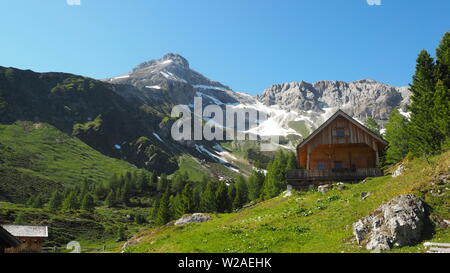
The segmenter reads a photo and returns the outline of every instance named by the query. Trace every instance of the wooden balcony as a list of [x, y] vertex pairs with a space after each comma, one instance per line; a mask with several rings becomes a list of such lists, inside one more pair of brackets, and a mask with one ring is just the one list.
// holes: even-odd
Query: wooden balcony
[[334, 169], [312, 170], [300, 170], [302, 169], [292, 170], [287, 172], [286, 177], [287, 181], [291, 184], [301, 184], [306, 182], [335, 181], [353, 181], [362, 180], [368, 177], [374, 177], [383, 176], [383, 172], [377, 168], [360, 168], [356, 169]]

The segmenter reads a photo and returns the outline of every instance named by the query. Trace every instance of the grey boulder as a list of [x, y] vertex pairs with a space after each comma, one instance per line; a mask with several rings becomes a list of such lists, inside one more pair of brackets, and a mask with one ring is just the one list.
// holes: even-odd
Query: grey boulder
[[211, 219], [211, 216], [207, 214], [201, 213], [195, 213], [193, 214], [187, 214], [178, 219], [174, 224], [175, 226], [182, 225], [186, 224], [193, 223], [205, 222]]
[[425, 226], [428, 221], [424, 203], [419, 198], [412, 194], [399, 195], [383, 205], [367, 216], [353, 224], [353, 233], [358, 244], [365, 245], [366, 249], [371, 250], [388, 250], [395, 246], [402, 246], [413, 245], [421, 241]]

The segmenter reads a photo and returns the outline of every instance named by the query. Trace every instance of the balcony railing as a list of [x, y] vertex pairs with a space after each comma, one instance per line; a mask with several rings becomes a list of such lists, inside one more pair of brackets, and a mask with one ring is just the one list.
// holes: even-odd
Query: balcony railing
[[300, 182], [315, 181], [329, 181], [352, 180], [358, 180], [363, 179], [369, 177], [374, 177], [383, 176], [383, 172], [377, 168], [358, 168], [356, 169], [335, 169], [313, 170], [300, 170], [302, 169], [288, 171], [286, 175], [287, 180], [295, 182], [296, 181]]

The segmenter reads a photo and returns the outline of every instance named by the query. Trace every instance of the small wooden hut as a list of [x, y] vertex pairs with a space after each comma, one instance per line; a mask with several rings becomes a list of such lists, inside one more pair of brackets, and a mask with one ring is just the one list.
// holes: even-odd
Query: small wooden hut
[[378, 167], [379, 159], [388, 143], [380, 136], [373, 132], [341, 110], [339, 110], [302, 142], [297, 147], [297, 157], [298, 169], [294, 170], [288, 171], [287, 176], [288, 183], [295, 187], [301, 187], [308, 186], [312, 184], [321, 184], [327, 181], [352, 181], [361, 180], [367, 177], [372, 177], [384, 175]]
[[15, 237], [20, 241], [20, 245], [4, 249], [6, 253], [28, 253], [41, 252], [44, 240], [48, 237], [48, 226], [33, 226], [11, 225], [2, 225], [3, 229], [7, 231]]

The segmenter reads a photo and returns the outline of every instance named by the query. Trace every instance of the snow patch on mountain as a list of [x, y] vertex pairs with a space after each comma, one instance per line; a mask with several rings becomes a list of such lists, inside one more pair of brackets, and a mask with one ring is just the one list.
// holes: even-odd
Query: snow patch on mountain
[[164, 142], [158, 134], [154, 133], [152, 134], [156, 137], [154, 138], [157, 138], [159, 141]]
[[218, 153], [222, 156], [219, 156], [211, 152], [206, 148], [202, 145], [195, 144], [195, 148], [198, 152], [206, 154], [216, 161], [217, 162], [223, 165], [229, 169], [235, 172], [240, 173], [240, 170], [236, 167], [230, 164], [225, 157], [226, 156], [230, 156], [236, 159], [234, 156], [233, 156], [228, 152], [224, 151]]
[[159, 89], [157, 90], [161, 89], [161, 86], [157, 85], [152, 85], [154, 86], [146, 86], [146, 88], [153, 89]]
[[193, 85], [193, 88], [200, 89], [205, 89], [224, 91], [228, 91], [228, 89], [221, 87], [214, 86], [198, 85]]

